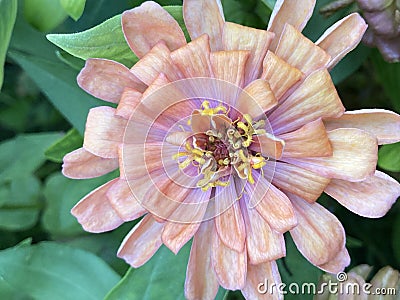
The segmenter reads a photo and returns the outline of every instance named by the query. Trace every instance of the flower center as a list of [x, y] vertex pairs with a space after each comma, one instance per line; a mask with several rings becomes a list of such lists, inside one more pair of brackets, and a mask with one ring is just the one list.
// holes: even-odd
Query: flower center
[[209, 101], [204, 101], [199, 109], [194, 111], [188, 124], [192, 126], [193, 135], [185, 141], [185, 150], [174, 155], [172, 158], [178, 160], [180, 169], [184, 169], [192, 165], [198, 169], [198, 173], [204, 176], [197, 182], [197, 186], [206, 191], [210, 188], [218, 186], [225, 186], [229, 185], [228, 176], [233, 173], [242, 179], [246, 179], [249, 183], [254, 184], [254, 179], [252, 173], [253, 169], [260, 169], [266, 165], [266, 159], [259, 153], [255, 153], [251, 149], [251, 145], [254, 141], [255, 136], [265, 134], [265, 120], [254, 121], [249, 114], [245, 114], [233, 121], [228, 117], [229, 109], [220, 104], [213, 108], [210, 107]]

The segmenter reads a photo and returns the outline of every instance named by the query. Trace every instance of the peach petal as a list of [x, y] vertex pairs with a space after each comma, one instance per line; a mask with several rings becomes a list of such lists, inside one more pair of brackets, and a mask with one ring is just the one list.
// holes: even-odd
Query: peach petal
[[[260, 215], [256, 209], [248, 207], [250, 206], [243, 202], [242, 208], [246, 226], [246, 245], [249, 262], [251, 264], [259, 264], [278, 259], [286, 255], [285, 242], [282, 234], [275, 231], [271, 228], [264, 218]], [[246, 200], [247, 196], [244, 196], [243, 200]]]
[[282, 156], [284, 150], [285, 144], [284, 140], [281, 139], [269, 133], [265, 133], [267, 134], [257, 135], [255, 139], [248, 149], [250, 149], [261, 154], [266, 157], [271, 157], [275, 159], [280, 159]]
[[147, 212], [135, 198], [126, 180], [122, 179], [118, 179], [109, 189], [106, 194], [109, 202], [113, 208], [123, 220], [124, 222], [128, 222], [136, 219], [142, 216]]
[[134, 89], [130, 88], [125, 88], [121, 96], [121, 98], [116, 110], [115, 115], [119, 116], [128, 120], [129, 120], [136, 107], [139, 105], [140, 101], [142, 98], [142, 93]]
[[184, 145], [184, 144], [188, 138], [192, 135], [192, 134], [193, 133], [181, 131], [183, 132], [173, 132], [169, 134], [168, 135], [165, 140], [166, 142], [171, 144], [173, 145], [180, 146]]
[[[276, 186], [280, 189], [302, 197], [308, 202], [312, 203], [315, 202], [322, 193], [331, 180], [321, 176], [316, 173], [309, 171], [291, 164], [287, 164], [282, 162], [276, 162], [272, 182], [272, 184]], [[265, 171], [267, 175], [270, 172], [266, 166]]]
[[295, 130], [306, 124], [319, 118], [334, 117], [340, 117], [344, 112], [344, 108], [342, 103], [332, 82], [330, 75], [326, 69], [322, 69], [316, 71], [309, 75], [293, 93], [271, 113], [268, 119], [273, 127], [275, 136]]
[[128, 234], [123, 241], [118, 251], [117, 256], [125, 260], [130, 265], [136, 269], [146, 263], [155, 253], [159, 249], [162, 244], [161, 238], [161, 234], [164, 224], [156, 222], [154, 218], [149, 213], [138, 223], [135, 226]]
[[172, 60], [184, 77], [188, 78], [197, 77], [211, 77], [212, 71], [210, 60], [210, 50], [209, 37], [204, 34], [199, 37], [186, 45], [172, 52], [171, 55]]
[[378, 147], [376, 139], [368, 133], [362, 130], [350, 128], [343, 128], [328, 132], [328, 136], [331, 142], [333, 149], [333, 155], [330, 157], [324, 157], [289, 159], [282, 159], [285, 161], [327, 177], [346, 180], [355, 182], [363, 180], [374, 173], [376, 168]]
[[261, 78], [266, 80], [270, 85], [276, 99], [280, 100], [286, 92], [298, 82], [302, 79], [303, 73], [298, 69], [292, 66], [269, 50], [264, 58], [263, 65], [263, 72]]
[[107, 200], [106, 196], [105, 196], [108, 190], [118, 179], [114, 179], [101, 186], [87, 195], [82, 199], [72, 208], [71, 212], [77, 219], [84, 229], [86, 231], [96, 233], [104, 232], [112, 230], [121, 225], [123, 221]]
[[276, 38], [271, 45], [270, 49], [273, 51], [275, 50], [284, 28], [287, 23], [291, 25], [295, 28], [300, 31], [305, 27], [308, 21], [311, 17], [315, 6], [316, 0], [295, 1], [281, 0], [277, 0], [274, 9], [270, 18], [269, 23], [267, 29], [275, 33], [276, 34]]
[[242, 252], [244, 250], [246, 234], [245, 226], [239, 203], [237, 199], [238, 198], [233, 179], [231, 177], [229, 187], [217, 187], [215, 195], [216, 207], [215, 228], [222, 242], [228, 247], [238, 252]]
[[341, 204], [351, 211], [364, 217], [373, 218], [379, 218], [385, 215], [396, 201], [400, 194], [400, 184], [394, 179], [382, 172], [376, 171], [374, 175], [369, 177], [365, 180], [360, 182], [351, 182], [335, 179], [326, 187], [325, 192], [337, 200]]
[[85, 67], [82, 69], [77, 78], [78, 85], [84, 90], [90, 94], [100, 99], [114, 103], [118, 103], [119, 102], [123, 92], [126, 87], [130, 87], [142, 92], [145, 88], [144, 84], [130, 72], [128, 68], [121, 64], [110, 60], [102, 59], [93, 59], [91, 58], [86, 60]]
[[130, 71], [138, 78], [146, 84], [150, 85], [156, 80], [160, 73], [167, 74], [169, 80], [172, 81], [178, 80], [180, 77], [173, 65], [172, 61], [170, 57], [170, 51], [164, 42], [159, 42], [143, 57], [132, 67]]
[[118, 145], [123, 141], [123, 137], [127, 123], [127, 120], [115, 115], [115, 109], [110, 107], [95, 107], [90, 110], [87, 119], [83, 147], [88, 151], [98, 156], [106, 158], [118, 158]]
[[242, 289], [244, 286], [246, 281], [247, 263], [247, 252], [245, 247], [243, 252], [238, 252], [226, 246], [219, 237], [218, 233], [214, 229], [214, 233], [212, 235], [212, 249], [211, 254], [212, 264], [217, 277], [219, 283], [223, 288], [231, 290], [235, 290]]
[[307, 75], [318, 69], [326, 67], [329, 63], [331, 59], [330, 55], [321, 48], [316, 45], [293, 26], [289, 24], [286, 24], [283, 31], [282, 36], [276, 49], [275, 54], [284, 60], [292, 66], [298, 69]]
[[109, 159], [108, 158], [104, 158], [94, 155], [83, 148], [80, 148], [76, 150], [65, 155], [63, 159], [62, 172], [64, 176], [74, 179], [84, 179], [98, 177], [108, 173], [118, 168], [118, 159], [113, 158]]
[[362, 38], [368, 26], [363, 19], [358, 13], [354, 13], [340, 20], [329, 28], [327, 30], [320, 38], [315, 44], [320, 47], [326, 51], [331, 57], [331, 60], [328, 66], [329, 68], [333, 68], [345, 55], [351, 51], [358, 45]]
[[186, 27], [192, 40], [197, 38], [203, 34], [207, 34], [210, 38], [211, 51], [218, 51], [223, 49], [221, 38], [225, 20], [220, 0], [204, 0], [200, 1], [196, 0], [185, 0], [183, 3], [183, 14]]
[[178, 23], [173, 17], [158, 4], [152, 1], [147, 1], [140, 6], [130, 10], [126, 11], [122, 14], [122, 28], [127, 42], [134, 53], [140, 58], [147, 54], [155, 45], [161, 41], [165, 42], [168, 48], [172, 51], [178, 49], [186, 44], [186, 39], [183, 32]]
[[337, 256], [330, 261], [322, 265], [320, 265], [317, 267], [323, 270], [323, 271], [331, 273], [336, 274], [340, 272], [343, 272], [346, 266], [347, 267], [350, 263], [350, 257], [348, 252], [346, 248], [343, 248], [337, 255]]
[[211, 53], [210, 59], [213, 72], [214, 76], [218, 79], [227, 81], [234, 84], [239, 87], [242, 87], [244, 82], [245, 69], [250, 53], [249, 51], [220, 51]]
[[400, 115], [390, 111], [382, 109], [363, 109], [359, 110], [346, 112], [339, 118], [335, 119], [331, 118], [323, 121], [328, 130], [333, 130], [339, 128], [358, 128], [366, 131], [377, 137], [379, 145], [386, 144], [395, 143], [400, 141]]
[[260, 76], [262, 69], [262, 63], [269, 46], [274, 37], [273, 33], [267, 31], [248, 27], [233, 23], [227, 22], [226, 21], [223, 32], [223, 42], [225, 50], [246, 50], [250, 51], [250, 55], [246, 65], [245, 78], [244, 85], [248, 84]]
[[333, 152], [324, 124], [320, 118], [315, 121], [311, 122], [296, 130], [292, 132], [280, 135], [278, 137], [285, 141], [285, 146], [283, 154], [283, 157], [293, 158], [298, 157], [319, 157], [332, 156]]
[[307, 259], [313, 264], [317, 266], [323, 265], [334, 259], [345, 246], [345, 234], [343, 226], [336, 217], [322, 206], [317, 203], [310, 204], [301, 198], [297, 196], [290, 194], [289, 197], [292, 202], [294, 208], [299, 222], [297, 226], [290, 230], [290, 233], [298, 249], [306, 259]]
[[200, 299], [209, 300], [214, 299], [218, 291], [219, 285], [215, 272], [212, 270], [211, 257], [212, 247], [211, 249], [212, 237], [212, 233], [214, 229], [213, 222], [211, 221], [207, 221], [202, 223], [194, 237], [190, 253], [185, 282], [185, 297], [190, 300]]
[[278, 103], [272, 91], [270, 86], [266, 80], [262, 79], [255, 80], [245, 87], [243, 92], [239, 95], [236, 106], [237, 110], [243, 114], [248, 114], [254, 118], [258, 117], [271, 109], [277, 105]]
[[[260, 264], [254, 265], [248, 265], [248, 269], [247, 274], [246, 283], [244, 287], [241, 291], [246, 299], [250, 299], [283, 300], [283, 295], [279, 293], [277, 287], [282, 283], [281, 279], [277, 265], [275, 261], [271, 261]], [[271, 293], [270, 287], [274, 284], [275, 287]], [[264, 294], [259, 291], [264, 291], [264, 289], [266, 293]], [[269, 289], [267, 291], [267, 283]]]

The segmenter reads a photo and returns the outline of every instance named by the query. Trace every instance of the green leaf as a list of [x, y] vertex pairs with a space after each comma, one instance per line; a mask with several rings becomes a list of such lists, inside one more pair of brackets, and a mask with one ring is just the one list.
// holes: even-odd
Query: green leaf
[[378, 166], [382, 168], [383, 169], [394, 172], [400, 172], [400, 141], [399, 143], [384, 145], [379, 149], [378, 158]]
[[40, 194], [40, 182], [34, 175], [12, 180], [10, 185], [4, 184], [1, 188], [0, 196], [5, 197], [0, 206], [0, 229], [15, 230], [22, 230], [30, 228], [37, 222], [39, 211], [41, 207], [39, 202], [38, 202]]
[[118, 282], [119, 277], [106, 263], [96, 256], [91, 253], [81, 250], [72, 248], [51, 242], [44, 242], [39, 244], [30, 246], [22, 245], [6, 250], [0, 251], [0, 295], [5, 299], [56, 299], [95, 300], [102, 299], [109, 289]]
[[176, 256], [166, 247], [162, 246], [152, 258], [143, 266], [138, 269], [131, 268], [122, 279], [110, 292], [104, 300], [125, 299], [138, 299], [147, 300], [162, 299], [166, 300], [185, 299], [184, 294], [184, 284], [190, 248], [190, 243], [187, 243]]
[[44, 193], [47, 205], [43, 215], [42, 222], [44, 228], [53, 236], [70, 236], [83, 233], [84, 232], [81, 226], [77, 221], [75, 217], [72, 216], [70, 212], [73, 206], [83, 197], [90, 192], [103, 184], [109, 180], [117, 177], [113, 173], [97, 178], [86, 180], [72, 180], [65, 177], [58, 172], [48, 177], [46, 184], [45, 182]]
[[80, 18], [83, 13], [85, 6], [86, 0], [60, 0], [61, 5], [68, 14], [71, 17], [76, 21]]
[[64, 63], [77, 71], [79, 71], [84, 67], [85, 63], [82, 59], [75, 57], [62, 50], [60, 51], [57, 50], [56, 53], [57, 57]]
[[47, 32], [52, 30], [62, 23], [66, 19], [67, 15], [60, 3], [60, 1], [50, 0], [24, 0], [24, 15], [27, 21], [33, 26], [39, 30], [43, 32]]
[[10, 140], [0, 143], [0, 182], [7, 181], [23, 177], [35, 171], [46, 159], [43, 152], [62, 135], [55, 133], [38, 133], [36, 134], [24, 134]]
[[274, 8], [276, 1], [277, 0], [261, 0], [262, 2], [263, 3], [272, 11]]
[[63, 157], [68, 153], [82, 146], [83, 142], [83, 138], [81, 134], [75, 129], [71, 129], [67, 134], [57, 141], [46, 150], [45, 153], [46, 158], [54, 162], [60, 163], [63, 161]]
[[7, 50], [11, 36], [15, 21], [17, 13], [17, 4], [18, 4], [17, 0], [0, 0], [0, 42], [1, 40], [0, 47], [0, 91], [2, 86], [4, 77], [4, 68], [3, 68], [5, 60]]

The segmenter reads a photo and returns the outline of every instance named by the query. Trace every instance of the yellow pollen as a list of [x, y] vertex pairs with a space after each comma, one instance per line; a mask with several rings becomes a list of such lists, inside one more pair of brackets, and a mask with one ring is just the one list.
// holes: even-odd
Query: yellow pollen
[[221, 112], [225, 114], [228, 112], [227, 108], [221, 104], [214, 108], [210, 108], [210, 104], [209, 101], [206, 100], [202, 102], [201, 106], [203, 109], [204, 110], [200, 110], [201, 114], [202, 115], [206, 115], [211, 116], [217, 114]]

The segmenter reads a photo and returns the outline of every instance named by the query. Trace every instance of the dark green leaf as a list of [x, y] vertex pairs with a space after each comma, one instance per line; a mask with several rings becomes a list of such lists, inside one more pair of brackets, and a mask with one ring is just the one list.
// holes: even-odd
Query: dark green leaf
[[394, 172], [400, 172], [400, 142], [394, 144], [384, 145], [379, 149], [378, 164], [378, 166], [382, 168], [383, 169]]
[[398, 215], [393, 225], [392, 243], [394, 252], [394, 254], [398, 263], [400, 264], [400, 238], [399, 240], [400, 234], [400, 215]]
[[59, 59], [67, 65], [76, 70], [79, 71], [84, 67], [85, 63], [82, 59], [75, 57], [62, 50], [60, 51], [56, 51], [56, 54]]
[[4, 72], [3, 68], [5, 60], [7, 50], [12, 32], [14, 25], [17, 13], [17, 0], [0, 0], [0, 42], [1, 40], [0, 47], [0, 91], [2, 86], [4, 76]]
[[184, 284], [190, 248], [190, 242], [179, 251], [178, 255], [175, 255], [167, 248], [163, 245], [148, 263], [138, 269], [131, 268], [120, 282], [110, 292], [104, 300], [125, 299], [136, 299], [147, 300], [162, 299], [166, 300], [185, 299], [184, 294]]
[[60, 0], [61, 5], [68, 14], [71, 17], [76, 21], [80, 18], [83, 13], [85, 6], [86, 0]]
[[99, 258], [91, 253], [50, 242], [44, 242], [39, 244], [30, 246], [18, 246], [6, 250], [0, 251], [0, 294], [3, 299], [6, 294], [8, 299], [28, 299], [72, 299], [95, 300], [102, 299], [109, 289], [118, 282], [119, 276], [106, 264]]
[[27, 21], [33, 26], [39, 30], [45, 32], [51, 31], [63, 22], [67, 16], [67, 15], [60, 3], [60, 1], [50, 0], [24, 0], [24, 15]]
[[83, 138], [79, 132], [75, 129], [71, 129], [67, 134], [48, 148], [45, 152], [46, 158], [54, 162], [60, 163], [63, 161], [63, 157], [68, 153], [82, 146], [83, 142]]
[[277, 0], [260, 0], [272, 11], [275, 5], [276, 1]]

